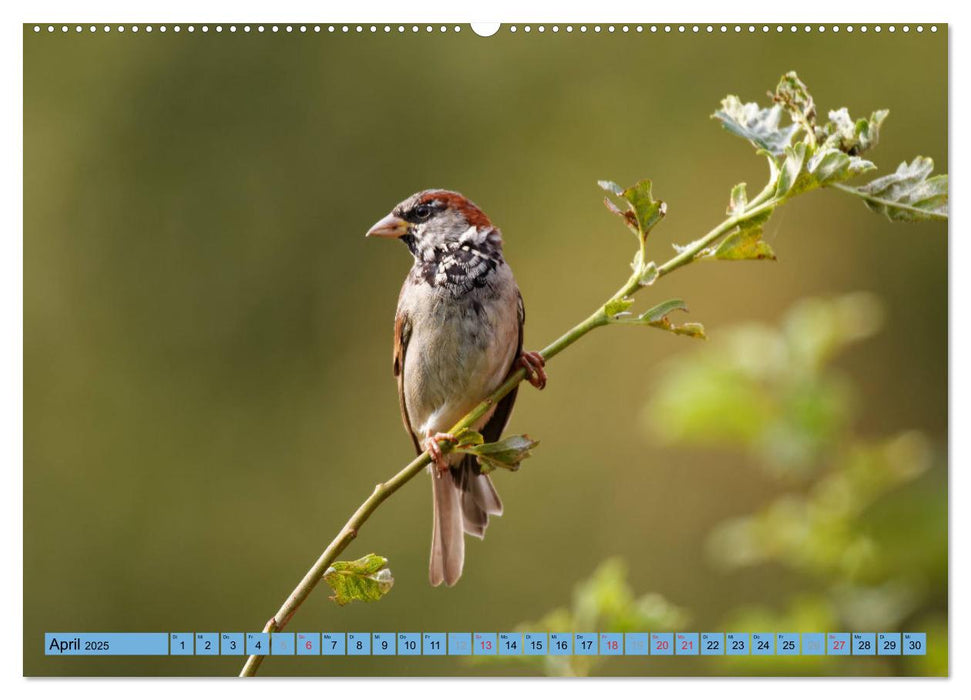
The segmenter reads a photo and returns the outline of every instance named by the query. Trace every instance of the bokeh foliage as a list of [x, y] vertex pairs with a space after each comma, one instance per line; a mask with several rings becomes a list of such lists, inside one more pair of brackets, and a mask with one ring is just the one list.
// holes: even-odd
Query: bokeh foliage
[[[725, 572], [756, 566], [763, 577], [779, 566], [799, 575], [790, 597], [775, 606], [762, 604], [756, 597], [725, 612], [717, 631], [764, 632], [910, 631], [927, 633], [927, 656], [904, 657], [772, 656], [725, 656], [702, 659], [721, 673], [823, 675], [902, 673], [947, 675], [947, 522], [927, 501], [931, 466], [943, 457], [922, 433], [908, 430], [888, 437], [868, 438], [856, 434], [853, 419], [858, 407], [853, 379], [831, 366], [841, 351], [876, 334], [882, 324], [883, 308], [871, 294], [858, 293], [830, 299], [804, 298], [777, 325], [746, 324], [720, 330], [710, 345], [680, 354], [664, 365], [643, 416], [652, 438], [691, 451], [705, 445], [736, 450], [778, 482], [784, 491], [750, 513], [719, 522], [708, 535], [708, 554], [713, 565]], [[627, 565], [616, 557], [601, 564], [591, 577], [576, 584], [571, 607], [555, 608], [538, 621], [517, 625], [520, 631], [670, 632], [685, 629], [691, 613], [656, 593], [635, 594], [626, 578]], [[585, 675], [612, 661], [603, 657], [520, 657], [515, 662], [541, 668], [548, 675]], [[483, 657], [478, 664], [509, 664], [506, 657]]]
[[[628, 567], [622, 559], [614, 557], [603, 561], [590, 576], [575, 585], [571, 605], [554, 608], [539, 619], [516, 625], [513, 631], [549, 633], [602, 632], [642, 632], [648, 630], [676, 631], [683, 628], [690, 619], [689, 613], [656, 593], [636, 594], [628, 581]], [[471, 665], [485, 667], [514, 663], [541, 669], [547, 676], [587, 676], [607, 661], [603, 657], [578, 655], [562, 656], [533, 656], [525, 655], [517, 657], [491, 656], [475, 657]]]
[[654, 438], [685, 449], [698, 449], [699, 445], [735, 450], [780, 483], [781, 492], [750, 513], [721, 521], [709, 535], [708, 549], [712, 562], [727, 572], [754, 566], [765, 576], [780, 567], [798, 575], [798, 586], [785, 603], [772, 606], [753, 600], [727, 613], [720, 629], [747, 631], [928, 631], [927, 657], [845, 659], [840, 657], [776, 659], [726, 657], [725, 664], [760, 673], [845, 673], [850, 665], [863, 663], [870, 673], [906, 670], [940, 675], [947, 673], [947, 544], [946, 513], [928, 506], [928, 490], [941, 482], [931, 467], [944, 468], [946, 446], [934, 443], [923, 433], [911, 430], [876, 436], [858, 434], [856, 417], [862, 410], [853, 378], [831, 366], [840, 352], [878, 332], [885, 312], [873, 295], [859, 293], [831, 299], [809, 298], [801, 301], [785, 315], [778, 327], [754, 323], [722, 331], [709, 347], [684, 354], [666, 364], [644, 416]]

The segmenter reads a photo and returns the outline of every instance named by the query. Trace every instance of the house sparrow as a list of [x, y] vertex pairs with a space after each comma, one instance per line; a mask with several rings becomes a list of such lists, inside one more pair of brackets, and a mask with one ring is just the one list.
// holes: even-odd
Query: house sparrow
[[[475, 456], [458, 453], [443, 454], [438, 441], [455, 441], [446, 431], [492, 392], [520, 365], [526, 368], [529, 381], [540, 389], [547, 383], [541, 354], [522, 350], [524, 315], [523, 301], [511, 270], [502, 255], [502, 236], [483, 211], [459, 193], [443, 190], [423, 190], [404, 200], [365, 234], [370, 237], [396, 238], [404, 242], [415, 260], [400, 292], [394, 327], [393, 371], [397, 381], [403, 423], [419, 454], [427, 449], [433, 461], [433, 526], [429, 573], [431, 585], [453, 585], [464, 570], [464, 533], [483, 538], [490, 516], [502, 514], [502, 503], [488, 475], [480, 473]], [[473, 426], [489, 443], [499, 439], [510, 415], [518, 391], [512, 390]]]

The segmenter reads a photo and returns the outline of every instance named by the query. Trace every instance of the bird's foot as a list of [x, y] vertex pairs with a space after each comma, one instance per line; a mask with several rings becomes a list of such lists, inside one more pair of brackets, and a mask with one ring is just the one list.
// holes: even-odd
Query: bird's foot
[[528, 381], [536, 388], [541, 390], [546, 387], [547, 377], [545, 370], [545, 360], [539, 352], [529, 351], [523, 351], [519, 357], [519, 361], [526, 370]]
[[429, 433], [424, 441], [422, 446], [429, 453], [432, 462], [436, 468], [436, 476], [439, 477], [444, 473], [448, 471], [450, 467], [439, 444], [442, 441], [454, 444], [457, 442], [454, 434], [438, 432], [433, 434]]

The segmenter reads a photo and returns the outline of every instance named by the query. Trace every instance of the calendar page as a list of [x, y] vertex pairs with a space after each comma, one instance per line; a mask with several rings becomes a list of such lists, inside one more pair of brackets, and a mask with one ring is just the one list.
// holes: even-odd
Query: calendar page
[[946, 676], [949, 672], [948, 563], [948, 25], [944, 23], [565, 23], [105, 22], [23, 24], [23, 674], [29, 676], [627, 676]]

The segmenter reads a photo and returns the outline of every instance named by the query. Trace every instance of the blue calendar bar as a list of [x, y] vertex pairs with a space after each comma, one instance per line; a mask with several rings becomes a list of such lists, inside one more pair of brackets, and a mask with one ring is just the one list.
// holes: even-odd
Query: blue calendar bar
[[256, 655], [337, 656], [458, 656], [481, 655], [519, 656], [822, 656], [879, 656], [926, 655], [927, 633], [909, 632], [833, 632], [829, 633], [763, 632], [679, 632], [575, 633], [553, 632], [482, 632], [410, 633], [406, 632], [238, 633], [173, 632], [169, 633], [45, 633], [45, 654], [51, 656], [167, 655], [173, 656]]

